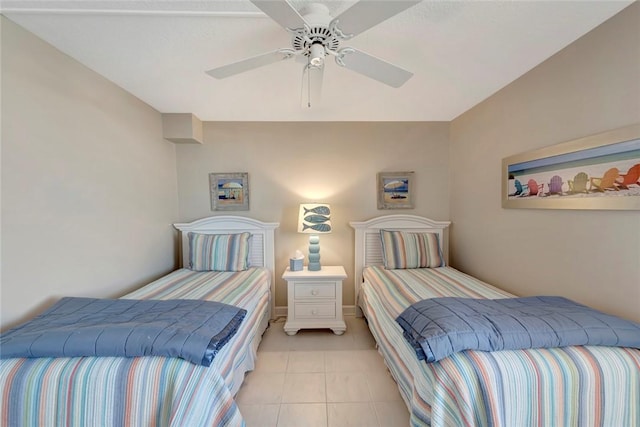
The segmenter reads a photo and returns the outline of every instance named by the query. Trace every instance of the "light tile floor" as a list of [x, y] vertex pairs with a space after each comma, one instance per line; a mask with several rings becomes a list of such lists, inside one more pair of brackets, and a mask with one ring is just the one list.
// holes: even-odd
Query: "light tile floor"
[[255, 370], [248, 373], [236, 399], [248, 427], [344, 427], [353, 426], [376, 427], [407, 427], [409, 423], [409, 413], [398, 391], [397, 387], [375, 347], [375, 343], [363, 319], [349, 316], [345, 318], [348, 330], [341, 336], [334, 335], [330, 330], [301, 330], [294, 336], [288, 336], [283, 330], [284, 320], [275, 321], [266, 332], [258, 350], [258, 358]]

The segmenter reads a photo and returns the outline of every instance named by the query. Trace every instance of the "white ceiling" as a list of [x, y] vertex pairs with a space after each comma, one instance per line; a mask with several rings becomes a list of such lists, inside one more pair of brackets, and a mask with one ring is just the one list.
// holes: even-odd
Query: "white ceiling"
[[[192, 113], [205, 121], [449, 121], [488, 97], [629, 5], [633, 0], [509, 1], [458, 1], [426, 0], [340, 45], [354, 47], [413, 72], [414, 76], [401, 88], [395, 89], [341, 67], [331, 60], [325, 66], [321, 105], [305, 108], [301, 106], [302, 64], [293, 60], [283, 61], [222, 80], [205, 75], [206, 70], [290, 45], [289, 34], [247, 0], [186, 1], [182, 0], [59, 1], [5, 0], [0, 3], [4, 15], [163, 113]], [[356, 1], [323, 1], [335, 17]], [[289, 0], [297, 10], [308, 1]]]

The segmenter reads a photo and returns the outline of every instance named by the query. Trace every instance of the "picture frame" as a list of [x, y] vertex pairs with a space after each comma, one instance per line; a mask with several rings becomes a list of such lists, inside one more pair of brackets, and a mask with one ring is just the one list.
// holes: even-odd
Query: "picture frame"
[[502, 160], [502, 175], [501, 196], [503, 208], [562, 209], [625, 210], [640, 210], [640, 124], [632, 125], [523, 153], [507, 157]]
[[249, 194], [248, 173], [242, 172], [240, 173], [210, 173], [209, 176], [211, 207], [211, 211], [232, 211], [249, 210]]
[[379, 172], [377, 175], [377, 209], [414, 209], [414, 171], [404, 171], [402, 172]]

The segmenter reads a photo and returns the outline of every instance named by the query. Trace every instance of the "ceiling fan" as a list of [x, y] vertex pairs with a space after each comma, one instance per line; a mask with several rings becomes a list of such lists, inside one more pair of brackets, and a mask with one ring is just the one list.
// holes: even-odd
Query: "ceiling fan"
[[221, 79], [280, 61], [296, 57], [304, 62], [303, 73], [307, 78], [302, 80], [307, 89], [307, 106], [318, 100], [322, 83], [325, 59], [332, 56], [337, 64], [395, 88], [402, 86], [413, 74], [406, 70], [351, 47], [342, 47], [341, 43], [357, 35], [420, 2], [422, 0], [360, 0], [335, 18], [331, 16], [328, 7], [320, 3], [310, 3], [298, 12], [287, 0], [249, 0], [272, 19], [292, 34], [291, 48], [282, 48], [213, 69], [205, 72], [213, 77]]

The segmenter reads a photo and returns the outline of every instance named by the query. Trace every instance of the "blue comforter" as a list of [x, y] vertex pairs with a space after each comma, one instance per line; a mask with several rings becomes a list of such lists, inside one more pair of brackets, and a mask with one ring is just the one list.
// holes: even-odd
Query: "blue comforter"
[[179, 357], [198, 365], [209, 366], [218, 352], [236, 332], [247, 311], [231, 305], [212, 301], [196, 300], [154, 300], [102, 299], [67, 297], [62, 299], [44, 313], [25, 323], [0, 335], [0, 358], [70, 357], [85, 356], [116, 356], [123, 357], [156, 356]]
[[596, 345], [640, 348], [640, 324], [603, 313], [561, 297], [539, 296], [534, 297], [499, 299], [495, 300], [447, 297], [426, 299], [413, 304], [402, 312], [396, 320], [403, 329], [404, 336], [414, 348], [419, 359], [434, 363], [458, 351], [471, 350], [491, 351], [581, 345]]

